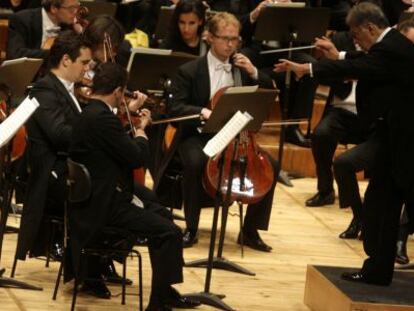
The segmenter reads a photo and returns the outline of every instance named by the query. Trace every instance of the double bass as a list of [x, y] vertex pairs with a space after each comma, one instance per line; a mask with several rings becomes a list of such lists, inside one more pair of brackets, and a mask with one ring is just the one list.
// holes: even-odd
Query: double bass
[[[211, 158], [208, 160], [203, 177], [203, 185], [206, 191], [211, 197], [215, 197], [218, 191], [217, 187], [220, 177], [220, 161], [223, 161], [222, 165], [223, 169], [220, 187], [220, 194], [224, 197], [231, 179], [231, 189], [230, 202], [236, 201], [245, 204], [250, 204], [259, 202], [268, 192], [273, 184], [274, 172], [272, 164], [267, 156], [260, 147], [256, 143], [254, 133], [245, 130], [240, 133], [238, 138], [234, 139], [228, 146], [225, 151], [221, 156], [221, 159]], [[227, 88], [223, 88], [217, 92], [210, 102], [210, 109], [213, 110], [219, 99], [224, 93]], [[233, 160], [233, 176], [229, 176], [232, 162]]]

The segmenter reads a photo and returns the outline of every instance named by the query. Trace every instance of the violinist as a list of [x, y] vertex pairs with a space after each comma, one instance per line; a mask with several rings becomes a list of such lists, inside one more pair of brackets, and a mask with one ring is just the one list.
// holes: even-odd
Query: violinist
[[175, 51], [183, 52], [195, 55], [202, 55], [201, 51], [206, 51], [202, 47], [204, 43], [202, 39], [202, 32], [204, 31], [206, 7], [201, 0], [181, 0], [176, 6], [172, 17], [169, 31], [166, 38], [162, 43], [160, 47], [166, 49], [171, 49]]
[[[181, 231], [166, 215], [171, 215], [162, 205], [157, 208], [165, 211], [164, 216], [154, 212], [154, 208], [146, 208], [147, 203], [142, 201], [133, 194], [133, 183], [126, 172], [145, 164], [150, 156], [147, 138], [144, 130], [151, 118], [150, 111], [143, 109], [142, 122], [138, 125], [133, 138], [128, 136], [125, 132], [119, 119], [114, 115], [113, 110], [121, 105], [127, 81], [127, 71], [119, 65], [112, 63], [106, 63], [98, 66], [93, 79], [93, 94], [90, 102], [84, 110], [73, 131], [70, 155], [72, 159], [85, 165], [90, 173], [92, 190], [91, 199], [82, 204], [82, 208], [74, 209], [70, 215], [72, 227], [73, 262], [76, 266], [79, 260], [79, 248], [95, 242], [100, 230], [105, 226], [118, 227], [149, 239], [148, 245], [152, 269], [152, 279], [151, 294], [147, 311], [171, 310], [171, 307], [188, 308], [196, 307], [199, 303], [181, 296], [171, 285], [183, 281], [182, 269], [183, 265]], [[92, 272], [89, 267], [96, 268], [96, 265], [88, 265], [88, 274]], [[108, 295], [105, 299], [110, 297], [110, 291], [106, 289]], [[145, 100], [141, 97], [139, 105]], [[100, 287], [106, 288], [102, 281]]]
[[101, 15], [93, 18], [85, 29], [84, 32], [84, 37], [92, 49], [94, 63], [100, 63], [110, 61], [110, 56], [105, 51], [104, 47], [105, 35], [111, 40], [111, 52], [114, 58], [114, 61], [125, 67], [127, 66], [130, 54], [131, 45], [125, 39], [125, 32], [121, 24], [114, 18], [108, 15]]
[[80, 25], [76, 23], [76, 14], [80, 6], [78, 0], [43, 0], [41, 8], [28, 9], [15, 13], [10, 16], [9, 23], [7, 49], [6, 58], [13, 59], [23, 57], [39, 58], [46, 59], [49, 54], [50, 43], [54, 40], [50, 38], [55, 38], [62, 29], [73, 29], [80, 34], [81, 30]]
[[[227, 13], [218, 13], [209, 21], [207, 39], [210, 46], [210, 50], [207, 55], [184, 65], [179, 69], [179, 73], [173, 81], [173, 89], [174, 101], [168, 109], [172, 116], [200, 113], [205, 120], [209, 118], [211, 110], [207, 108], [209, 101], [217, 91], [224, 87], [246, 85], [254, 85], [258, 84], [262, 87], [272, 88], [272, 82], [270, 78], [263, 74], [254, 67], [248, 58], [241, 54], [235, 53], [239, 42], [240, 24], [234, 15]], [[189, 247], [198, 242], [197, 236], [203, 191], [201, 180], [204, 168], [208, 159], [202, 150], [207, 141], [212, 136], [198, 133], [197, 128], [201, 123], [192, 121], [181, 123], [169, 152], [178, 155], [183, 168], [182, 192], [184, 201], [184, 209], [187, 228], [184, 235], [184, 247]], [[261, 201], [248, 207], [245, 219], [243, 231], [245, 244], [258, 250], [268, 252], [272, 249], [261, 239], [257, 230], [267, 230], [271, 211], [273, 196], [277, 178], [274, 179], [271, 189]], [[163, 171], [169, 164], [165, 163], [157, 176], [162, 176]], [[277, 171], [277, 164], [274, 163], [275, 171]], [[167, 189], [156, 189], [160, 192]], [[157, 180], [155, 184], [160, 184]]]
[[[79, 35], [72, 31], [60, 33], [51, 49], [49, 60], [50, 72], [36, 82], [29, 95], [36, 98], [40, 105], [26, 124], [28, 139], [27, 148], [28, 162], [30, 173], [19, 233], [16, 254], [16, 259], [25, 260], [28, 251], [33, 256], [40, 256], [45, 254], [49, 230], [43, 224], [45, 214], [50, 215], [63, 216], [66, 164], [66, 159], [74, 120], [80, 116], [81, 108], [73, 93], [73, 86], [75, 82], [79, 81], [88, 69], [91, 58], [91, 51]], [[53, 254], [57, 260], [62, 255], [61, 246], [55, 244]]]

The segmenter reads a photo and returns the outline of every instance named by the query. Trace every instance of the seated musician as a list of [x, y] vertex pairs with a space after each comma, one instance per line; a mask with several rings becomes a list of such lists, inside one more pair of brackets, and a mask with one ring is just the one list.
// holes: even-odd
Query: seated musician
[[74, 28], [77, 32], [81, 31], [79, 24], [75, 24], [76, 13], [80, 5], [77, 0], [43, 0], [41, 8], [23, 10], [10, 16], [9, 23], [7, 49], [6, 58], [13, 59], [22, 57], [41, 58], [46, 59], [49, 54], [50, 45], [52, 42], [51, 38], [55, 38], [63, 27], [67, 29]]
[[108, 51], [104, 51], [104, 45], [105, 35], [109, 36], [113, 56], [115, 61], [125, 67], [127, 66], [129, 59], [131, 46], [129, 42], [125, 40], [125, 32], [121, 24], [114, 18], [108, 15], [100, 15], [93, 18], [89, 23], [85, 29], [84, 34], [85, 39], [92, 48], [93, 58], [94, 62], [100, 63], [101, 62], [111, 61]]
[[[133, 181], [127, 177], [132, 169], [146, 164], [150, 157], [147, 138], [144, 129], [150, 121], [150, 111], [143, 109], [140, 123], [137, 127], [133, 139], [125, 132], [119, 118], [112, 111], [119, 106], [124, 99], [124, 91], [127, 81], [127, 71], [119, 65], [112, 63], [106, 63], [98, 66], [93, 79], [93, 93], [92, 98], [79, 119], [73, 131], [70, 155], [72, 159], [85, 165], [91, 175], [92, 189], [91, 199], [79, 209], [73, 209], [70, 215], [71, 223], [71, 236], [74, 267], [78, 265], [80, 248], [92, 243], [104, 226], [119, 227], [148, 238], [149, 252], [153, 271], [151, 296], [147, 311], [158, 310], [168, 310], [172, 307], [180, 307], [189, 308], [198, 305], [196, 302], [183, 298], [170, 285], [183, 282], [182, 269], [183, 264], [182, 251], [182, 234], [180, 229], [169, 219], [146, 209], [140, 199], [133, 195]], [[140, 97], [141, 105], [146, 97]]]
[[[174, 51], [184, 52], [196, 55], [204, 55], [206, 49], [201, 48], [206, 45], [202, 40], [202, 33], [204, 30], [206, 8], [201, 0], [181, 0], [176, 6], [172, 17], [169, 31], [166, 38], [160, 46], [160, 48], [171, 49]], [[204, 54], [200, 52], [204, 50]]]
[[[224, 87], [242, 85], [254, 85], [258, 84], [262, 87], [273, 88], [272, 82], [270, 78], [258, 71], [244, 55], [235, 52], [239, 42], [240, 24], [236, 17], [228, 13], [218, 13], [209, 21], [207, 38], [211, 48], [207, 55], [186, 64], [181, 67], [177, 76], [173, 81], [173, 93], [174, 101], [168, 109], [172, 116], [200, 113], [204, 119], [208, 119], [212, 111], [207, 108], [209, 101], [217, 91]], [[189, 247], [198, 242], [197, 235], [201, 206], [201, 200], [203, 192], [201, 183], [203, 171], [208, 158], [202, 150], [210, 135], [200, 134], [197, 130], [200, 122], [182, 123], [169, 152], [173, 154], [177, 153], [183, 168], [183, 175], [182, 190], [184, 202], [184, 209], [187, 228], [184, 237], [184, 247]], [[258, 250], [269, 252], [272, 248], [263, 242], [257, 230], [267, 230], [272, 206], [273, 196], [277, 178], [275, 178], [271, 189], [259, 203], [250, 205], [247, 210], [243, 230], [245, 244]], [[162, 177], [164, 169], [168, 163], [160, 169], [158, 176]], [[168, 189], [157, 189], [158, 194]], [[275, 162], [275, 176], [278, 176]]]
[[[47, 228], [42, 224], [44, 215], [63, 215], [66, 163], [66, 159], [69, 145], [73, 122], [81, 114], [81, 108], [73, 93], [73, 86], [75, 82], [79, 81], [88, 69], [91, 58], [91, 51], [79, 35], [72, 31], [68, 31], [61, 34], [56, 40], [51, 49], [49, 60], [50, 71], [41, 79], [37, 81], [30, 92], [30, 96], [35, 97], [40, 105], [26, 125], [28, 140], [27, 146], [28, 164], [30, 172], [18, 239], [16, 258], [22, 260], [26, 259], [26, 255], [30, 250], [30, 255], [36, 256], [45, 255], [48, 236]], [[59, 255], [58, 248], [55, 255]]]

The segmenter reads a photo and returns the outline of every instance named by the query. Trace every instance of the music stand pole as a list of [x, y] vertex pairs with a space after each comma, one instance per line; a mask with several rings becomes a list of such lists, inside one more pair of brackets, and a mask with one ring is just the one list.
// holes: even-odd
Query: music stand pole
[[[183, 296], [195, 299], [199, 301], [203, 304], [212, 306], [221, 309], [221, 310], [232, 311], [233, 309], [222, 301], [225, 295], [220, 295], [211, 293], [210, 290], [212, 271], [214, 266], [214, 262], [216, 258], [214, 258], [215, 247], [217, 232], [219, 211], [222, 200], [221, 190], [220, 189], [222, 181], [224, 166], [224, 157], [226, 149], [225, 149], [220, 156], [218, 164], [220, 168], [216, 194], [215, 201], [211, 234], [210, 239], [209, 254], [208, 254], [206, 274], [204, 292], [195, 293], [187, 294], [183, 295]], [[231, 166], [230, 170], [230, 174], [233, 174], [233, 169]], [[234, 152], [232, 157], [235, 156]], [[227, 188], [230, 189], [230, 193], [232, 188]], [[237, 149], [235, 147], [234, 151]]]

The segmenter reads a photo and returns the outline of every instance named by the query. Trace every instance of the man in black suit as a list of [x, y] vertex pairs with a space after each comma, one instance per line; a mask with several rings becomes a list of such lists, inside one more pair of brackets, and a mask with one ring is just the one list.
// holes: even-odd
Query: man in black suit
[[51, 51], [49, 62], [51, 71], [35, 84], [30, 93], [30, 97], [35, 97], [40, 105], [28, 122], [26, 126], [28, 137], [27, 152], [30, 171], [28, 185], [21, 223], [16, 253], [16, 259], [25, 260], [27, 252], [34, 256], [44, 255], [45, 251], [46, 240], [49, 235], [45, 232], [46, 228], [42, 225], [44, 213], [62, 216], [65, 184], [66, 160], [72, 128], [72, 124], [82, 111], [73, 93], [74, 83], [80, 80], [88, 69], [91, 58], [91, 50], [75, 32], [69, 30], [56, 39]]
[[[144, 109], [141, 113], [141, 123], [137, 125], [133, 138], [126, 133], [119, 118], [112, 111], [119, 108], [124, 98], [124, 92], [127, 81], [127, 71], [119, 65], [114, 63], [106, 63], [100, 65], [95, 72], [93, 83], [91, 100], [74, 127], [70, 152], [70, 158], [85, 165], [91, 175], [92, 191], [90, 199], [80, 204], [79, 208], [72, 209], [70, 213], [72, 255], [74, 267], [78, 267], [81, 248], [99, 242], [101, 229], [106, 226], [122, 228], [138, 235], [148, 237], [149, 241], [149, 250], [153, 274], [152, 279], [152, 290], [149, 304], [146, 311], [168, 310], [172, 307], [190, 308], [199, 304], [180, 296], [170, 285], [183, 282], [182, 269], [183, 264], [182, 249], [182, 234], [180, 228], [169, 219], [146, 208], [141, 200], [133, 194], [133, 181], [130, 177], [133, 169], [144, 165], [150, 158], [148, 142], [144, 129], [150, 121], [150, 112]], [[143, 104], [146, 97], [142, 97], [139, 102]], [[166, 209], [159, 205], [159, 210]], [[163, 214], [170, 216], [168, 212]]]
[[62, 28], [72, 28], [81, 33], [80, 25], [75, 23], [76, 12], [80, 6], [78, 0], [43, 0], [41, 8], [23, 10], [10, 16], [9, 22], [6, 58], [13, 59], [22, 57], [41, 58], [46, 59], [49, 54], [50, 44]]
[[[356, 93], [358, 114], [361, 122], [369, 134], [367, 142], [376, 150], [371, 177], [364, 199], [363, 214], [364, 249], [368, 257], [360, 271], [341, 275], [347, 280], [388, 286], [392, 281], [399, 221], [402, 205], [410, 206], [414, 203], [413, 193], [414, 179], [413, 150], [409, 147], [414, 137], [414, 129], [410, 118], [413, 114], [414, 93], [411, 76], [414, 69], [414, 47], [411, 41], [394, 29], [389, 28], [387, 19], [379, 7], [370, 3], [362, 3], [353, 7], [348, 14], [347, 21], [355, 40], [368, 54], [360, 54], [355, 58], [347, 58], [343, 60], [325, 60], [312, 64], [297, 64], [285, 61], [275, 66], [279, 70], [292, 69], [299, 77], [312, 72], [317, 79], [330, 77], [359, 79]], [[407, 213], [413, 213], [410, 208]]]
[[[210, 20], [208, 38], [211, 48], [207, 55], [184, 65], [180, 68], [178, 74], [173, 81], [173, 96], [174, 100], [168, 108], [170, 115], [174, 116], [192, 114], [201, 114], [204, 119], [208, 119], [212, 111], [207, 108], [209, 101], [217, 91], [224, 87], [257, 84], [263, 87], [272, 88], [272, 81], [253, 66], [248, 58], [238, 53], [234, 54], [239, 40], [240, 23], [234, 16], [228, 13], [219, 13]], [[181, 123], [164, 163], [160, 168], [155, 179], [155, 188], [159, 193], [168, 189], [158, 188], [162, 182], [164, 172], [174, 155], [178, 155], [183, 168], [182, 192], [184, 201], [184, 207], [187, 229], [184, 235], [184, 246], [189, 247], [197, 242], [197, 233], [203, 196], [202, 177], [204, 168], [208, 158], [202, 150], [211, 135], [201, 134], [196, 130], [200, 123], [194, 121]], [[274, 180], [271, 189], [259, 203], [249, 205], [246, 214], [243, 231], [245, 244], [258, 250], [268, 252], [272, 249], [262, 241], [257, 230], [266, 230], [268, 226], [272, 205], [274, 190], [278, 174], [278, 165], [273, 162], [275, 169]]]

